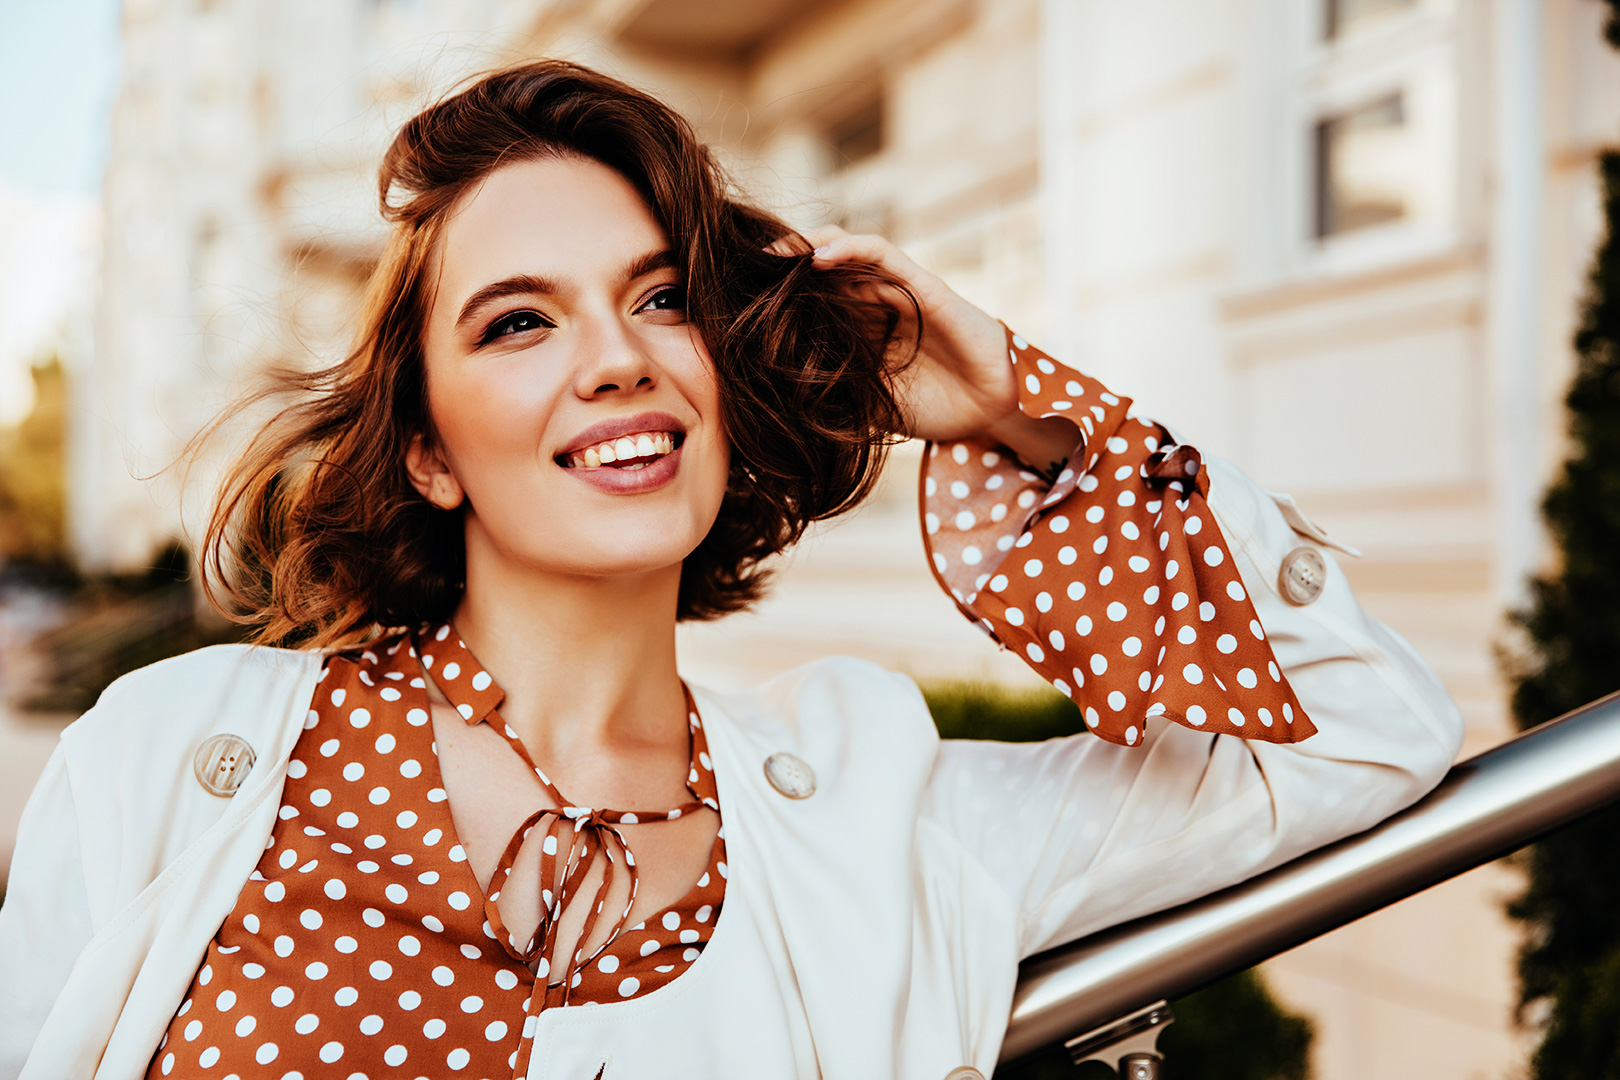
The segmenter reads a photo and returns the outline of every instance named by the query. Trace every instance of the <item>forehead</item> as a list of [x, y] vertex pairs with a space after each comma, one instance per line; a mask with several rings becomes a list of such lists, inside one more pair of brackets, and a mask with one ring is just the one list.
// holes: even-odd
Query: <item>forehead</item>
[[441, 243], [441, 295], [455, 303], [490, 282], [515, 274], [535, 274], [565, 282], [582, 283], [597, 275], [615, 274], [638, 256], [668, 246], [663, 231], [635, 188], [621, 174], [595, 161], [571, 156], [520, 161], [497, 169], [468, 192], [447, 219]]

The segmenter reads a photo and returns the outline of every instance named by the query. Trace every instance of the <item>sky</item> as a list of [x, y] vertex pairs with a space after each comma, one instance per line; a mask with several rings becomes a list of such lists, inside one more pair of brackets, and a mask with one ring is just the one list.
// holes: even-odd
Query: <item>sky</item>
[[107, 154], [111, 103], [116, 87], [119, 52], [119, 0], [0, 0], [0, 184], [34, 194], [97, 197]]
[[110, 115], [118, 77], [120, 0], [0, 0], [0, 426], [17, 422], [33, 404], [33, 384], [28, 367], [52, 354], [86, 349], [100, 245], [100, 191], [110, 143]]

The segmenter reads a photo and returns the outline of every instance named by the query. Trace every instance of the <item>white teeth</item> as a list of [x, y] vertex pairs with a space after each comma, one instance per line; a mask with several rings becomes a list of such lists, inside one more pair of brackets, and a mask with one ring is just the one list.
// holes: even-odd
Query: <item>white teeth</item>
[[607, 441], [568, 454], [568, 466], [578, 468], [594, 468], [621, 462], [631, 462], [619, 468], [635, 471], [648, 463], [638, 459], [649, 459], [672, 453], [674, 449], [674, 435], [669, 432], [644, 432]]

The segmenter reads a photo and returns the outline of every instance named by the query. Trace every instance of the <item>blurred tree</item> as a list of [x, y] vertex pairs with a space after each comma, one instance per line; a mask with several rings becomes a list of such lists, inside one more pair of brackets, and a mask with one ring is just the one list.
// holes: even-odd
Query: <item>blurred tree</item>
[[71, 604], [65, 623], [34, 638], [28, 647], [38, 660], [22, 684], [7, 686], [11, 703], [24, 709], [71, 715], [88, 708], [107, 684], [121, 674], [177, 653], [242, 636], [236, 628], [199, 618], [190, 583], [191, 558], [182, 546], [173, 543], [155, 554], [151, 566], [130, 574], [81, 578], [73, 563], [66, 538], [66, 386], [62, 364], [55, 358], [32, 369], [37, 396], [31, 412], [15, 426], [0, 430], [0, 567], [57, 591]]
[[1251, 968], [1171, 1003], [1176, 1020], [1161, 1037], [1159, 1045], [1165, 1059], [1165, 1074], [1172, 1080], [1305, 1080], [1309, 1075], [1309, 1052], [1314, 1033], [1310, 1020], [1285, 1010], [1273, 999], [1259, 972]]
[[[1531, 606], [1513, 616], [1527, 638], [1527, 649], [1508, 660], [1514, 716], [1521, 727], [1531, 727], [1620, 688], [1620, 391], [1620, 151], [1608, 151], [1599, 160], [1608, 234], [1596, 252], [1581, 323], [1574, 340], [1579, 366], [1567, 399], [1571, 454], [1543, 502], [1543, 516], [1561, 554], [1560, 568], [1533, 580]], [[1616, 859], [1620, 807], [1604, 811], [1537, 844], [1520, 857], [1528, 872], [1528, 888], [1508, 909], [1529, 932], [1520, 953], [1521, 1009], [1534, 1004], [1546, 1008], [1546, 1023], [1531, 1065], [1536, 1080], [1571, 1077], [1620, 1078], [1620, 859]], [[1604, 33], [1620, 49], [1620, 0], [1607, 0], [1612, 11]]]
[[0, 430], [0, 564], [21, 564], [53, 576], [68, 568], [65, 520], [65, 378], [60, 360], [54, 358], [31, 369], [37, 395], [31, 412], [15, 426]]
[[[1230, 977], [1171, 1003], [1177, 1019], [1160, 1039], [1167, 1076], [1174, 1080], [1306, 1080], [1313, 1029], [1309, 1020], [1285, 1010], [1270, 994], [1261, 975], [1252, 969]], [[945, 683], [923, 688], [930, 710], [943, 737], [990, 739], [1015, 742], [1044, 740], [1085, 730], [1075, 704], [1053, 690], [1007, 691], [975, 684]], [[1106, 1080], [1113, 1071], [1097, 1063], [1075, 1068], [1060, 1045], [995, 1073], [998, 1080]]]

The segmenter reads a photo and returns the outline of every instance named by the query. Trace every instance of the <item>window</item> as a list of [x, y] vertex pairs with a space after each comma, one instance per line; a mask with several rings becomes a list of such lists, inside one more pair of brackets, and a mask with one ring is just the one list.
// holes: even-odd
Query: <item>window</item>
[[833, 151], [835, 168], [842, 169], [875, 155], [883, 149], [885, 140], [884, 103], [881, 94], [875, 94], [841, 115], [826, 126], [826, 138]]
[[1366, 28], [1408, 11], [1416, 6], [1416, 0], [1325, 0], [1324, 23], [1324, 37], [1331, 42], [1359, 32]]
[[1422, 159], [1410, 133], [1403, 96], [1396, 94], [1319, 121], [1315, 129], [1316, 235], [1319, 239], [1406, 217], [1411, 209], [1415, 184], [1414, 168]]

